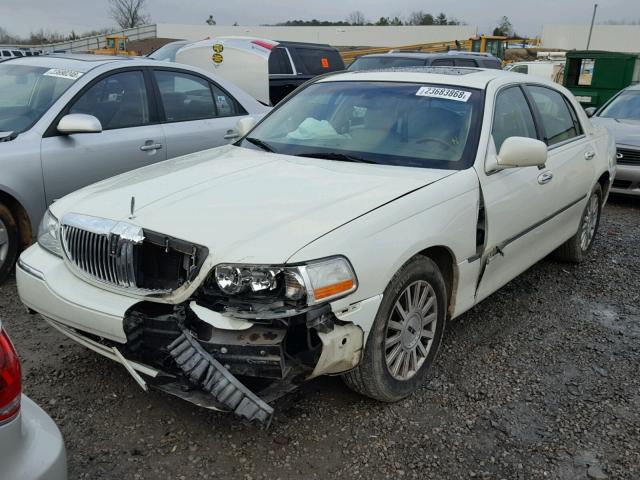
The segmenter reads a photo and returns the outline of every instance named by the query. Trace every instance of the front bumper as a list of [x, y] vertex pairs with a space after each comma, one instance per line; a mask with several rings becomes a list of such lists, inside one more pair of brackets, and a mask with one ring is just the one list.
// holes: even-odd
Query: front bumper
[[640, 166], [618, 164], [616, 173], [611, 191], [613, 193], [634, 196], [640, 196]]
[[0, 427], [0, 477], [8, 479], [35, 480], [67, 480], [67, 459], [65, 445], [61, 434], [56, 424], [42, 409], [23, 394], [21, 401], [21, 411], [17, 418]]
[[[189, 305], [171, 305], [146, 302], [102, 290], [81, 280], [68, 270], [63, 261], [45, 251], [36, 244], [23, 253], [19, 261], [16, 276], [20, 298], [27, 307], [43, 316], [52, 326], [75, 341], [96, 352], [124, 365], [139, 383], [144, 384], [144, 379], [137, 376], [136, 371], [148, 379], [150, 385], [207, 408], [221, 408], [219, 402], [206, 400], [202, 377], [196, 382], [193, 375], [174, 357], [183, 372], [176, 371], [174, 363], [168, 369], [157, 361], [158, 357], [168, 358], [171, 343], [179, 333], [201, 326], [198, 340], [216, 360], [234, 375], [271, 379], [275, 383], [295, 382], [327, 374], [338, 374], [353, 368], [360, 362], [366, 335], [370, 329], [381, 301], [381, 295], [356, 303], [338, 312], [333, 312], [326, 305], [319, 315], [332, 317], [327, 325], [305, 327], [316, 331], [315, 360], [308, 361], [305, 369], [299, 370], [286, 352], [287, 344], [280, 339], [269, 343], [271, 332], [257, 340], [252, 340], [253, 332], [267, 329], [239, 319], [220, 325], [206, 321], [201, 312]], [[273, 375], [274, 353], [281, 361], [282, 368]], [[295, 326], [298, 337], [308, 338], [299, 332], [305, 326], [304, 322]], [[190, 382], [190, 390], [181, 389], [186, 379]], [[295, 332], [290, 328], [285, 331], [288, 339]], [[284, 330], [281, 325], [272, 331]], [[188, 321], [183, 323], [187, 311]]]

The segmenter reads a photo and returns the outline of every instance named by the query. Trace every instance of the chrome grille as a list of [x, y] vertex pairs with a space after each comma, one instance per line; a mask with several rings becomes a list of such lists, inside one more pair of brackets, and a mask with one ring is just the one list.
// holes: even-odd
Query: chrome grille
[[622, 149], [617, 149], [617, 163], [621, 164], [630, 165], [640, 165], [640, 150]]
[[[66, 257], [75, 268], [83, 274], [102, 283], [129, 289], [138, 289], [136, 278], [136, 266], [138, 250], [144, 239], [144, 232], [140, 227], [122, 222], [75, 214], [66, 214], [61, 221], [61, 234], [63, 247]], [[147, 290], [143, 293], [152, 292]]]

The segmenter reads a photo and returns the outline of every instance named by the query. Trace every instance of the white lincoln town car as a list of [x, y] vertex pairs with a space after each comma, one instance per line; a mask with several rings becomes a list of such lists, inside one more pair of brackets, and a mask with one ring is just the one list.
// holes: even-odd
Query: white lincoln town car
[[244, 138], [234, 144], [148, 166], [84, 188], [53, 203], [43, 221], [35, 244], [21, 255], [17, 276], [22, 302], [61, 332], [93, 350], [122, 364], [143, 388], [154, 387], [208, 408], [228, 410], [251, 420], [269, 421], [274, 409], [269, 403], [305, 380], [322, 375], [342, 375], [348, 387], [386, 403], [399, 400], [421, 386], [439, 348], [446, 325], [551, 252], [562, 261], [580, 262], [589, 254], [615, 171], [615, 144], [605, 129], [594, 127], [569, 91], [553, 83], [497, 70], [436, 67], [398, 70], [338, 73], [312, 80], [254, 126], [249, 118], [238, 122]]

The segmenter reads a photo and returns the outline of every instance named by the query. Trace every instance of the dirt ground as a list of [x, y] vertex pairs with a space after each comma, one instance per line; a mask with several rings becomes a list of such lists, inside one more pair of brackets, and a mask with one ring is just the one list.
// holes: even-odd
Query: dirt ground
[[578, 266], [544, 260], [450, 325], [430, 382], [413, 396], [396, 404], [380, 404], [351, 393], [338, 378], [321, 378], [276, 403], [276, 418], [267, 430], [228, 415], [206, 411], [158, 392], [144, 393], [122, 367], [69, 341], [37, 317], [26, 314], [17, 297], [13, 279], [0, 288], [0, 313], [22, 359], [25, 392], [47, 410], [60, 426], [66, 441], [71, 479], [251, 479], [338, 478], [635, 479], [640, 478], [640, 202], [614, 198], [605, 209], [597, 241], [588, 261]]

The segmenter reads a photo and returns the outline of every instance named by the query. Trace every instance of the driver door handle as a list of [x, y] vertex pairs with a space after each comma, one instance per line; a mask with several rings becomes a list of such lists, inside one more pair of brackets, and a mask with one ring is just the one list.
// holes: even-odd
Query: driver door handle
[[584, 155], [585, 159], [587, 160], [591, 160], [595, 157], [596, 153], [592, 151], [587, 151]]
[[143, 151], [147, 151], [158, 150], [162, 148], [162, 144], [158, 143], [154, 143], [156, 144], [146, 144], [140, 147], [140, 150]]
[[550, 171], [546, 171], [538, 176], [538, 182], [541, 186], [542, 185], [549, 183], [553, 178], [553, 173]]

